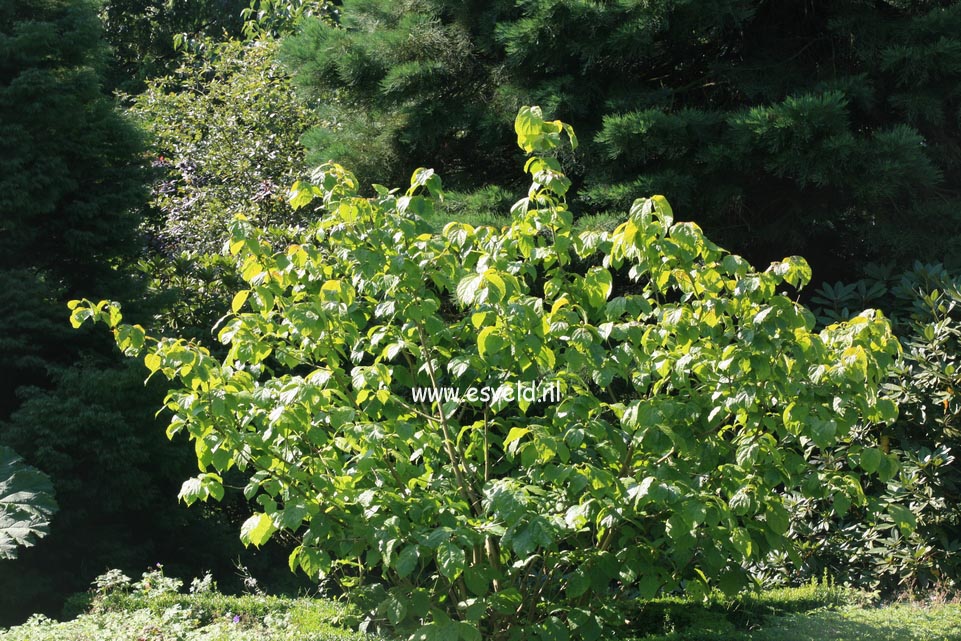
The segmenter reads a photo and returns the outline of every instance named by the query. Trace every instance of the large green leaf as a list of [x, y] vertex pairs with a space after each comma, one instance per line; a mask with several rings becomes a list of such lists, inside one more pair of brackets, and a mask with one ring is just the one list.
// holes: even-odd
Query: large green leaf
[[28, 465], [11, 449], [0, 446], [0, 559], [15, 559], [19, 547], [31, 547], [39, 539], [48, 534], [51, 517], [57, 510], [52, 483], [47, 475]]

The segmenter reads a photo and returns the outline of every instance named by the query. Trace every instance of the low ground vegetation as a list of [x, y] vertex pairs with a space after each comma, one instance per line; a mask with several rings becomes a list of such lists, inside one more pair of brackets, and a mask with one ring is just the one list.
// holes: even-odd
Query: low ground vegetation
[[[308, 597], [280, 597], [261, 594], [223, 595], [208, 575], [184, 587], [180, 580], [164, 576], [161, 569], [152, 569], [135, 583], [116, 570], [102, 576], [90, 592], [76, 596], [71, 602], [83, 608], [62, 622], [37, 615], [21, 626], [0, 631], [0, 641], [125, 641], [132, 639], [147, 641], [389, 641], [388, 637], [371, 636], [356, 630], [358, 618], [352, 608], [333, 600]], [[873, 594], [815, 581], [803, 586], [771, 590], [730, 599], [717, 594], [699, 601], [674, 596], [639, 603], [632, 617], [632, 627], [638, 636], [621, 638], [630, 641], [858, 641], [961, 641], [961, 605], [943, 601], [935, 603], [902, 602], [879, 605]]]

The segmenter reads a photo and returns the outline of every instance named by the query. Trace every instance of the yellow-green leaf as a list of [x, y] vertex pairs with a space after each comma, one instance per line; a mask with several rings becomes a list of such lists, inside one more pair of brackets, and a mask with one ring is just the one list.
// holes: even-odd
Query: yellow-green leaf
[[241, 290], [235, 294], [232, 300], [231, 306], [232, 312], [237, 313], [241, 309], [247, 300], [250, 293], [250, 290]]

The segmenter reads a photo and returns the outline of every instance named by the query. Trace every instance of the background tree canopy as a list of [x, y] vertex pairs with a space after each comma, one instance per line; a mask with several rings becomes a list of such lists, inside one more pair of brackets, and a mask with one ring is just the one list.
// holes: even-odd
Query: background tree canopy
[[101, 0], [99, 11], [105, 34], [113, 54], [107, 78], [107, 85], [134, 92], [142, 91], [147, 80], [176, 68], [178, 60], [178, 47], [189, 43], [190, 39], [210, 37], [223, 39], [240, 37], [243, 24], [241, 12], [248, 4], [248, 0]]
[[86, 589], [93, 577], [111, 567], [122, 566], [132, 572], [162, 558], [173, 565], [218, 567], [227, 576], [240, 544], [221, 524], [230, 522], [233, 506], [211, 519], [209, 512], [181, 512], [175, 500], [180, 481], [192, 465], [192, 454], [170, 446], [154, 416], [156, 402], [163, 398], [163, 387], [144, 388], [140, 369], [121, 363], [110, 343], [93, 335], [64, 332], [65, 301], [79, 293], [93, 291], [130, 302], [139, 315], [147, 317], [143, 283], [133, 267], [145, 251], [139, 228], [148, 196], [144, 136], [102, 89], [107, 50], [94, 2], [35, 0], [0, 0], [0, 301], [5, 311], [0, 317], [0, 441], [51, 477], [60, 508], [42, 545], [22, 551], [17, 560], [0, 563], [0, 621], [7, 623], [41, 610], [56, 615], [66, 595]]
[[6, 382], [0, 402], [0, 417], [6, 417], [17, 403], [12, 393], [16, 384], [46, 384], [49, 366], [67, 364], [78, 354], [76, 345], [65, 353], [60, 347], [68, 342], [59, 330], [62, 301], [76, 292], [93, 290], [120, 297], [131, 287], [117, 267], [130, 264], [139, 253], [137, 209], [146, 195], [139, 155], [143, 150], [140, 132], [122, 117], [100, 86], [105, 50], [93, 4], [81, 2], [16, 2], [0, 1], [0, 209], [0, 297], [12, 312], [0, 317], [4, 348], [0, 360]]
[[577, 125], [584, 143], [570, 174], [585, 186], [571, 207], [576, 211], [624, 211], [636, 193], [667, 193], [678, 206], [691, 212], [713, 238], [761, 263], [791, 252], [809, 257], [818, 279], [849, 275], [868, 260], [908, 262], [918, 255], [957, 262], [961, 168], [961, 4], [928, 1], [761, 3], [747, 0], [587, 3], [574, 0], [467, 2], [447, 0], [345, 0], [340, 27], [312, 21], [285, 48], [286, 60], [310, 95], [330, 98], [320, 110], [326, 123], [305, 139], [315, 161], [335, 159], [356, 168], [362, 183], [398, 181], [416, 165], [436, 167], [456, 190], [512, 184], [516, 154], [506, 128], [519, 105], [534, 103]]

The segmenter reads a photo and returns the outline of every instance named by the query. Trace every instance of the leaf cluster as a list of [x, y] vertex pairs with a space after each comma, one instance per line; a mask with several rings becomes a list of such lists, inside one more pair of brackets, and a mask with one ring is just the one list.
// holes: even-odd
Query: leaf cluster
[[209, 51], [184, 53], [181, 66], [170, 75], [150, 81], [145, 92], [135, 98], [130, 110], [150, 136], [156, 174], [151, 204], [156, 212], [149, 226], [155, 252], [165, 256], [186, 251], [217, 255], [229, 233], [229, 223], [241, 213], [260, 226], [291, 222], [290, 211], [283, 202], [286, 189], [302, 171], [305, 160], [297, 139], [317, 121], [295, 95], [289, 79], [275, 61], [277, 42], [267, 37], [249, 41], [230, 41], [212, 45]]

